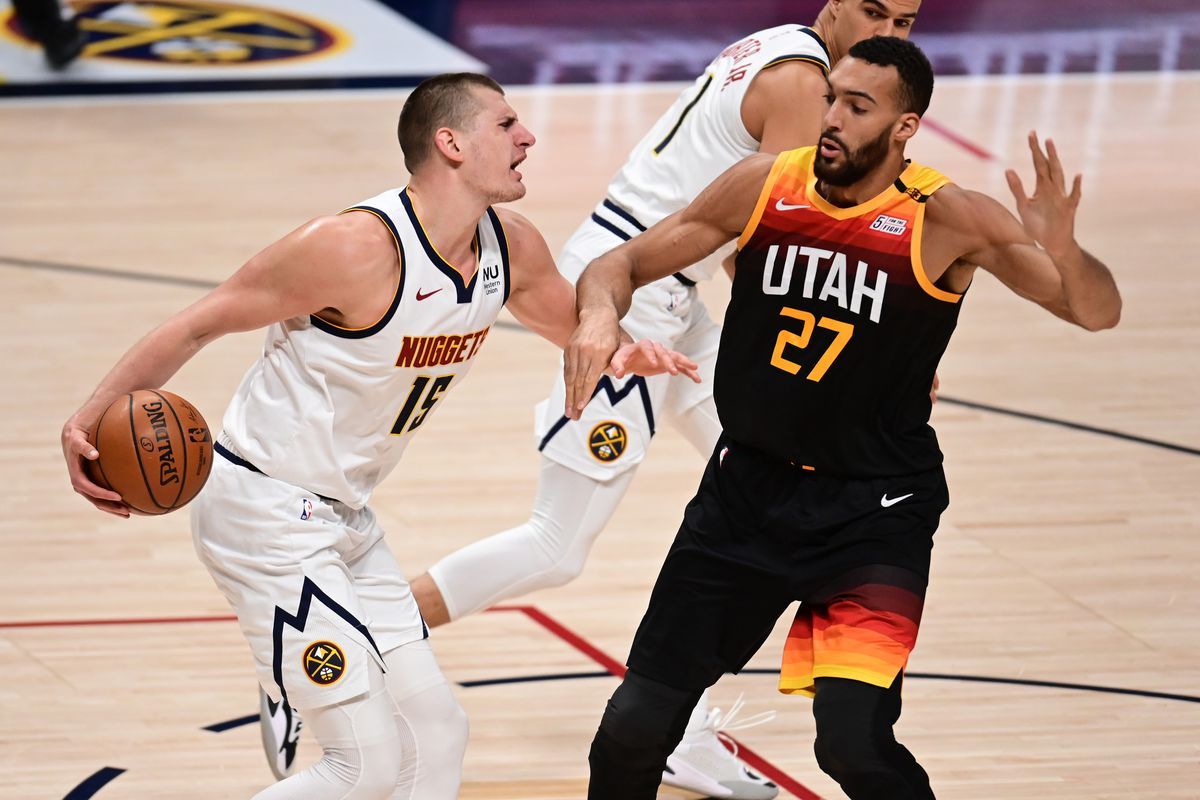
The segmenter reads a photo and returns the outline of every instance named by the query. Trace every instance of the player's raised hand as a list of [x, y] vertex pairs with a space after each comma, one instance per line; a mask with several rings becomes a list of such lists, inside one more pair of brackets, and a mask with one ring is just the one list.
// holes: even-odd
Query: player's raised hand
[[659, 343], [649, 340], [642, 340], [636, 343], [629, 343], [620, 347], [613, 356], [609, 365], [615, 377], [621, 378], [628, 374], [648, 376], [666, 373], [673, 375], [683, 374], [697, 383], [701, 382], [697, 363], [681, 353], [664, 347]]
[[1063, 168], [1053, 141], [1048, 139], [1044, 153], [1035, 131], [1031, 131], [1028, 140], [1036, 175], [1035, 191], [1031, 197], [1026, 195], [1024, 187], [1017, 173], [1011, 169], [1006, 171], [1006, 178], [1016, 201], [1018, 213], [1027, 232], [1051, 254], [1062, 253], [1074, 246], [1074, 218], [1081, 196], [1082, 175], [1074, 176], [1071, 192], [1067, 193]]
[[564, 351], [564, 376], [566, 391], [566, 401], [564, 415], [571, 419], [578, 419], [591, 396], [600, 377], [608, 367], [613, 356], [621, 345], [621, 330], [615, 315], [600, 314], [582, 318], [572, 334]]
[[89, 440], [87, 427], [81, 424], [77, 415], [66, 422], [61, 433], [61, 444], [73, 489], [100, 510], [120, 517], [129, 517], [130, 513], [119, 494], [98, 485], [89, 478], [84, 468], [85, 459], [91, 461], [98, 459], [99, 453]]

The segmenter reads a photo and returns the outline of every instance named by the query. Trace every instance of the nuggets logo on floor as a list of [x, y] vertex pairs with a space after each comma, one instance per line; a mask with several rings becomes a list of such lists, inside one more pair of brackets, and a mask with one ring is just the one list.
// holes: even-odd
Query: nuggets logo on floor
[[589, 436], [589, 447], [593, 456], [603, 462], [611, 462], [620, 457], [625, 451], [627, 442], [627, 435], [623, 426], [616, 422], [608, 421], [596, 425], [592, 430]]
[[323, 686], [327, 686], [337, 682], [343, 676], [346, 666], [345, 655], [341, 648], [337, 645], [327, 641], [318, 641], [309, 645], [304, 652], [303, 659], [303, 665], [305, 672], [314, 683]]
[[[80, 27], [89, 37], [83, 53], [84, 57], [203, 66], [279, 62], [330, 54], [348, 44], [350, 38], [331, 24], [264, 7], [193, 0], [125, 0], [121, 2], [94, 0], [76, 0], [72, 4]], [[29, 39], [18, 26], [14, 16], [9, 15], [6, 24], [10, 32]]]

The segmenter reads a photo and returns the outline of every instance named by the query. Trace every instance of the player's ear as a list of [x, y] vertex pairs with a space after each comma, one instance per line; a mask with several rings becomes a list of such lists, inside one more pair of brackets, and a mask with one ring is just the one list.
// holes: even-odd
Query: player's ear
[[894, 126], [893, 138], [902, 143], [906, 142], [914, 136], [919, 129], [920, 125], [920, 117], [914, 112], [906, 112], [899, 117]]
[[461, 163], [465, 158], [455, 131], [446, 127], [438, 129], [434, 134], [435, 140], [435, 145], [444, 157], [454, 163]]

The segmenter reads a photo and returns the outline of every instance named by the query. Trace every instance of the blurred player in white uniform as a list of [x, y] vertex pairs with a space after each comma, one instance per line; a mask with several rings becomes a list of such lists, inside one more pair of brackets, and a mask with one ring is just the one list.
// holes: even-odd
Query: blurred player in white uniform
[[[92, 484], [82, 472], [82, 460], [98, 457], [86, 436], [113, 398], [134, 389], [162, 386], [201, 347], [224, 334], [269, 326], [263, 354], [248, 371], [226, 413], [209, 484], [192, 505], [196, 550], [231, 605], [253, 652], [261, 685], [277, 707], [299, 709], [325, 752], [316, 764], [258, 793], [260, 800], [370, 798], [448, 800], [457, 797], [468, 722], [435, 661], [417, 605], [367, 500], [398, 461], [410, 438], [465, 375], [505, 303], [520, 322], [561, 346], [577, 323], [572, 285], [558, 274], [542, 236], [521, 216], [490, 205], [519, 199], [525, 192], [517, 167], [534, 141], [493, 81], [481, 75], [458, 74], [431, 79], [412, 92], [400, 116], [399, 138], [412, 179], [406, 188], [389, 190], [339, 215], [315, 219], [259, 253], [222, 285], [148, 334], [123, 357], [63, 429], [63, 449], [75, 489], [103, 511], [129, 516], [118, 495]], [[646, 343], [623, 347], [613, 369], [676, 370], [673, 354]]]
[[[634, 337], [655, 337], [699, 363], [703, 381], [699, 384], [656, 378], [603, 379], [578, 422], [562, 416], [565, 394], [561, 372], [549, 399], [538, 407], [536, 440], [543, 457], [538, 493], [531, 518], [524, 524], [476, 542], [439, 561], [412, 584], [426, 622], [434, 626], [463, 617], [504, 599], [569, 582], [579, 574], [593, 543], [629, 487], [657, 427], [672, 423], [707, 459], [720, 434], [711, 381], [720, 332], [699, 297], [694, 284], [712, 278], [720, 261], [716, 258], [637, 290], [623, 323]], [[641, 139], [609, 186], [607, 195], [568, 241], [559, 259], [559, 269], [574, 282], [589, 262], [689, 204], [701, 190], [733, 164], [756, 152], [775, 152], [816, 143], [826, 108], [827, 71], [854, 43], [875, 35], [907, 37], [921, 0], [830, 0], [811, 27], [792, 24], [759, 31], [727, 47]], [[778, 794], [774, 785], [750, 771], [721, 745], [715, 733], [721, 718], [704, 697], [693, 714], [683, 741], [669, 760], [664, 782], [714, 797], [765, 800]]]

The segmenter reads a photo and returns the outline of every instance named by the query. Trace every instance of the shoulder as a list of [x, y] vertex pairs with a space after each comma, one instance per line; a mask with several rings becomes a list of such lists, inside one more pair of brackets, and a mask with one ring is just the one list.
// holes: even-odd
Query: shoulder
[[325, 258], [355, 262], [388, 257], [396, 253], [396, 241], [391, 229], [381, 218], [372, 213], [363, 211], [353, 211], [314, 218], [297, 229], [295, 233], [298, 245]]
[[795, 101], [797, 92], [804, 97], [815, 95], [819, 97], [826, 93], [828, 85], [824, 68], [819, 62], [806, 59], [793, 58], [776, 60], [763, 65], [754, 77], [743, 102], [752, 102], [770, 99]]
[[1006, 233], [1013, 216], [998, 200], [984, 193], [963, 188], [954, 184], [948, 184], [934, 193], [927, 201], [926, 220], [928, 224], [951, 230], [967, 239], [991, 241]]
[[504, 235], [508, 246], [511, 262], [515, 265], [528, 263], [532, 258], [549, 258], [549, 250], [543, 236], [530, 220], [520, 213], [504, 207], [494, 207], [493, 209], [502, 226]]

